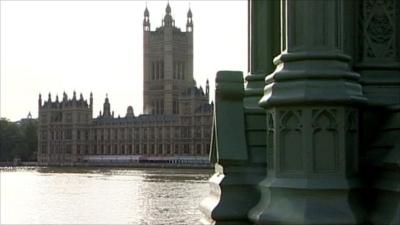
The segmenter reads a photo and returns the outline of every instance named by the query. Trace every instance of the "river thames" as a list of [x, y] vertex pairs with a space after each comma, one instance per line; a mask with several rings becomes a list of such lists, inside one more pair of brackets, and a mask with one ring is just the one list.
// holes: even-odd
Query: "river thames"
[[208, 178], [212, 175], [212, 170], [178, 169], [150, 169], [110, 168], [29, 168], [19, 167], [15, 168], [0, 168], [1, 189], [0, 196], [1, 202], [0, 206], [1, 210], [0, 224], [137, 224], [148, 225], [197, 224], [201, 216], [198, 206], [201, 201], [209, 192]]

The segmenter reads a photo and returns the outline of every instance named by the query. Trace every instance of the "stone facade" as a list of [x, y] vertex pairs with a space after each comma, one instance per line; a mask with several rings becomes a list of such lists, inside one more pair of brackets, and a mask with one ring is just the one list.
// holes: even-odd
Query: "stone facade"
[[106, 96], [102, 111], [97, 118], [93, 118], [93, 95], [90, 95], [89, 104], [81, 94], [78, 100], [75, 91], [71, 100], [64, 92], [61, 102], [57, 97], [53, 102], [50, 93], [47, 100], [42, 105], [42, 99], [40, 95], [38, 105], [39, 109], [38, 162], [43, 165], [73, 165], [83, 163], [104, 164], [140, 162], [187, 163], [207, 163], [210, 145], [213, 104], [209, 104], [209, 85], [207, 80], [206, 90], [196, 87], [193, 77], [193, 33], [192, 12], [188, 9], [186, 33], [175, 27], [170, 8], [168, 3], [162, 25], [152, 32], [150, 28], [149, 12], [146, 7], [143, 20], [144, 34], [144, 97], [143, 115], [135, 116], [132, 107], [128, 107], [125, 117], [114, 117], [108, 96]]

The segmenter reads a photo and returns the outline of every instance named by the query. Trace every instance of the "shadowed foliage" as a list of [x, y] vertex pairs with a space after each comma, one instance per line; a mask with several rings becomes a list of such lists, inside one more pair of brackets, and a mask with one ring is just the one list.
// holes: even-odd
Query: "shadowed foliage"
[[23, 161], [29, 161], [36, 160], [35, 157], [37, 149], [37, 121], [33, 119], [19, 123], [12, 122], [6, 119], [2, 118], [0, 120], [0, 161], [10, 161], [15, 158], [19, 158]]

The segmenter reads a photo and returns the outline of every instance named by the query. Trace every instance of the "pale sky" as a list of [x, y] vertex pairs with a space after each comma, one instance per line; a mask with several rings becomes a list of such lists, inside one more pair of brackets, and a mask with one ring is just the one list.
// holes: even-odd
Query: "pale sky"
[[[42, 93], [42, 97], [45, 101], [50, 91], [54, 100], [57, 93], [61, 100], [63, 91], [71, 97], [74, 90], [88, 99], [92, 90], [94, 98], [94, 118], [99, 114], [107, 92], [110, 99], [111, 107], [115, 112], [115, 116], [124, 116], [129, 105], [133, 106], [136, 115], [142, 113], [143, 38], [142, 23], [146, 1], [1, 1], [1, 45], [0, 116], [15, 121], [26, 117], [29, 111], [36, 119], [38, 94]], [[218, 70], [239, 70], [246, 73], [247, 67], [247, 1], [200, 1], [170, 1], [173, 16], [177, 27], [185, 31], [186, 15], [190, 3], [193, 14], [194, 32], [194, 76], [198, 85], [204, 86], [208, 77], [213, 95], [215, 75]], [[165, 14], [166, 1], [148, 1], [147, 5], [150, 12], [151, 30], [161, 25], [162, 18]]]

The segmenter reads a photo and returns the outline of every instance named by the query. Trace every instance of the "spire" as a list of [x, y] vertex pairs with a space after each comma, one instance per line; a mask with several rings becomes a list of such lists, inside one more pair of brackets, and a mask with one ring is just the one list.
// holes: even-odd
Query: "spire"
[[171, 8], [169, 4], [169, 0], [166, 7], [166, 14], [169, 15], [171, 14]]
[[110, 105], [108, 97], [108, 94], [106, 94], [105, 103], [104, 101], [103, 108], [103, 116], [111, 116], [110, 111]]
[[209, 96], [209, 81], [207, 78], [206, 83], [206, 96]]
[[56, 102], [58, 103], [59, 102], [58, 93], [56, 96]]
[[63, 102], [66, 102], [68, 99], [66, 92], [64, 90], [63, 95]]
[[48, 98], [48, 102], [51, 103], [51, 93], [49, 91]]
[[187, 15], [186, 31], [188, 32], [192, 32], [193, 31], [193, 27], [192, 12], [190, 7], [189, 5], [189, 9]]
[[91, 91], [90, 93], [90, 106], [92, 109], [93, 105], [93, 95]]
[[76, 100], [76, 93], [74, 89], [73, 94], [73, 100]]
[[150, 27], [149, 12], [147, 7], [147, 3], [146, 2], [146, 7], [144, 12], [143, 27], [144, 31], [150, 31]]
[[40, 108], [42, 104], [42, 97], [40, 93], [39, 94], [39, 97], [38, 104]]
[[171, 8], [169, 4], [169, 1], [167, 4], [166, 11], [166, 15], [164, 16], [163, 23], [164, 26], [169, 26], [169, 27], [174, 25], [174, 21], [171, 15]]

